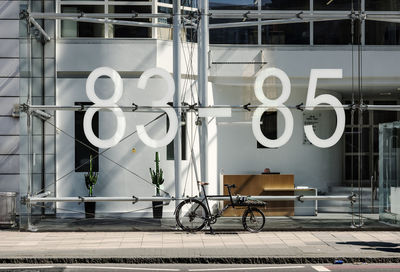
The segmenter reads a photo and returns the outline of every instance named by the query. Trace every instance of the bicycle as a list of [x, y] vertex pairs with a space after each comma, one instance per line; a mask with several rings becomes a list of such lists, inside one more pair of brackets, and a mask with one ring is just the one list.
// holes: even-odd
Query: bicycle
[[230, 207], [247, 206], [242, 216], [242, 224], [245, 230], [252, 232], [259, 232], [264, 227], [265, 221], [265, 217], [262, 211], [258, 207], [264, 206], [267, 204], [262, 201], [249, 201], [248, 197], [242, 196], [236, 196], [235, 201], [232, 196], [231, 189], [237, 187], [234, 185], [224, 184], [228, 190], [230, 202], [224, 208], [213, 215], [211, 212], [208, 200], [209, 197], [218, 197], [222, 195], [212, 196], [206, 196], [205, 187], [203, 187], [209, 183], [199, 182], [203, 192], [203, 197], [201, 201], [196, 198], [189, 198], [182, 201], [177, 207], [175, 213], [175, 218], [178, 226], [183, 230], [190, 232], [200, 231], [202, 229], [207, 225], [210, 229], [210, 233], [214, 234], [213, 230], [211, 225], [216, 223], [217, 219], [222, 216], [223, 212]]

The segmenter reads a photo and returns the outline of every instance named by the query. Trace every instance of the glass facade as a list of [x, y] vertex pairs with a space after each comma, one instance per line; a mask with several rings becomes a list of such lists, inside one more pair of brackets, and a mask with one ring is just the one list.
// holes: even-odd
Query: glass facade
[[[172, 28], [153, 27], [149, 24], [172, 24], [171, 17], [145, 16], [152, 14], [172, 14], [172, 1], [77, 1], [59, 0], [55, 11], [72, 16], [74, 20], [57, 19], [55, 26], [44, 30], [52, 33], [52, 40], [43, 47], [38, 32], [29, 33], [21, 39], [21, 73], [25, 88], [19, 102], [63, 107], [47, 120], [23, 113], [20, 122], [22, 149], [27, 155], [21, 158], [21, 192], [40, 193], [51, 187], [52, 197], [78, 197], [86, 194], [84, 174], [91, 170], [87, 165], [88, 156], [96, 156], [93, 171], [100, 173], [95, 190], [97, 197], [149, 196], [158, 195], [150, 169], [161, 167], [163, 174], [162, 196], [181, 198], [200, 196], [198, 180], [210, 181], [210, 194], [226, 194], [225, 183], [236, 183], [235, 195], [250, 195], [266, 199], [268, 206], [262, 210], [272, 223], [277, 217], [285, 217], [288, 226], [300, 216], [306, 216], [300, 227], [310, 227], [309, 222], [322, 222], [327, 229], [333, 225], [346, 229], [363, 225], [382, 227], [381, 221], [398, 223], [400, 205], [397, 201], [399, 159], [398, 152], [400, 85], [398, 66], [400, 59], [398, 18], [400, 13], [397, 1], [282, 0], [240, 1], [210, 0], [210, 21], [208, 61], [206, 65], [209, 73], [209, 105], [219, 105], [218, 109], [232, 109], [231, 116], [203, 118], [198, 110], [202, 94], [198, 85], [198, 13], [196, 1], [182, 1], [182, 93], [179, 99], [182, 144], [181, 191], [175, 195], [175, 158], [173, 141], [163, 145], [154, 144], [168, 134], [173, 119], [159, 114], [171, 105], [172, 96], [161, 101], [165, 104], [154, 106], [169, 85], [164, 82], [173, 71]], [[118, 126], [114, 115], [109, 112], [121, 107], [126, 127], [123, 136], [115, 146], [93, 146], [84, 132], [85, 109], [70, 107], [91, 104], [87, 91], [87, 78], [96, 67], [111, 67], [115, 72], [110, 78], [105, 74], [99, 76], [94, 91], [102, 101], [110, 98], [119, 75], [123, 84], [121, 97], [97, 113], [92, 121], [93, 134], [103, 139], [111, 139]], [[98, 205], [99, 218], [152, 217], [151, 202], [134, 203], [130, 198], [127, 202]], [[24, 216], [50, 213], [73, 218], [84, 216], [82, 205], [63, 202], [46, 206], [25, 207]], [[145, 88], [138, 83], [144, 71], [162, 66], [167, 75], [150, 77]], [[164, 217], [171, 219], [166, 226], [174, 225], [174, 204], [164, 206]], [[241, 213], [230, 209], [225, 216], [240, 220]], [[53, 151], [40, 150], [50, 138]], [[222, 210], [223, 200], [212, 203], [214, 210]], [[358, 18], [360, 9], [368, 15], [361, 23]], [[53, 85], [51, 94], [46, 93], [47, 84]], [[148, 23], [144, 26], [122, 24], [127, 23]], [[353, 8], [355, 21], [349, 20]], [[138, 13], [147, 18], [137, 18]], [[304, 195], [312, 198], [304, 201]]]

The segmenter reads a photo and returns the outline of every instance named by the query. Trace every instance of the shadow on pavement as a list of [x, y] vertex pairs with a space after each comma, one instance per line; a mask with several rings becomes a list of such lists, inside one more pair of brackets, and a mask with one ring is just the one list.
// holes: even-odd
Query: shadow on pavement
[[337, 242], [337, 244], [344, 245], [349, 245], [360, 246], [362, 250], [370, 250], [387, 252], [396, 253], [400, 253], [400, 244], [396, 243], [386, 242], [369, 242], [355, 241], [352, 241], [348, 242]]

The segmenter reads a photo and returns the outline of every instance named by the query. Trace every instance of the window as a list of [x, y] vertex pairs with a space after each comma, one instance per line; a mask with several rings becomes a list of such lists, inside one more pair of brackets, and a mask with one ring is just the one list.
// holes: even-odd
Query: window
[[276, 25], [262, 26], [262, 44], [309, 44], [309, 23], [302, 23], [300, 24], [290, 24]]
[[[265, 111], [262, 116], [261, 119], [261, 130], [264, 136], [272, 140], [277, 139], [277, 111]], [[267, 148], [258, 142], [257, 143], [257, 148]]]
[[[358, 182], [359, 173], [358, 173], [360, 165], [361, 167], [361, 181], [364, 186], [370, 186], [370, 179], [374, 174], [374, 172], [378, 172], [379, 138], [379, 124], [393, 122], [398, 120], [398, 113], [394, 111], [363, 111], [362, 119], [361, 132], [359, 126], [358, 111], [354, 111], [354, 121], [351, 125], [351, 110], [346, 110], [346, 125], [344, 135], [344, 180], [343, 185], [349, 186]], [[371, 101], [365, 100], [364, 104], [385, 105], [396, 105], [398, 101], [380, 100]], [[344, 104], [351, 104], [351, 101], [344, 101]], [[359, 164], [359, 153], [361, 156], [361, 165]]]
[[[347, 44], [351, 44], [351, 24], [350, 20], [334, 20], [336, 21], [318, 22], [314, 22], [314, 44], [325, 44], [334, 45]], [[357, 28], [355, 25], [355, 31]], [[357, 35], [353, 36], [357, 38]]]
[[252, 0], [210, 0], [209, 3], [209, 8], [212, 10], [253, 10], [257, 9], [257, 5], [256, 1]]
[[[252, 26], [250, 27], [243, 27], [219, 29], [210, 29], [210, 35], [209, 39], [211, 44], [258, 44], [258, 35], [257, 26]], [[227, 23], [237, 22], [241, 22], [243, 20], [221, 19], [210, 19], [210, 24]]]
[[[60, 3], [60, 9], [62, 13], [73, 13], [75, 18], [79, 14], [97, 13], [99, 15], [98, 19], [104, 19], [104, 14], [116, 14], [116, 16], [110, 16], [109, 19], [121, 21], [126, 21], [145, 22], [150, 23], [153, 19], [143, 18], [139, 19], [133, 18], [136, 13], [152, 13], [152, 1], [121, 1], [115, 0], [111, 1], [97, 1], [91, 4], [91, 1], [81, 1], [82, 4], [77, 5], [78, 0], [73, 2], [65, 0], [61, 0]], [[61, 37], [70, 38], [78, 37], [87, 38], [150, 38], [152, 34], [151, 27], [131, 26], [108, 24], [100, 21], [99, 23], [79, 22], [68, 20], [61, 20]], [[124, 13], [123, 17], [119, 16]]]
[[400, 2], [397, 0], [365, 0], [365, 6], [366, 10], [383, 11], [399, 11], [400, 9]]
[[[187, 133], [186, 118], [186, 113], [182, 113], [181, 134], [181, 159], [183, 160], [187, 160], [186, 153], [186, 137]], [[173, 141], [167, 145], [167, 160], [174, 160], [174, 141]], [[169, 120], [168, 116], [166, 117], [167, 123], [167, 132], [169, 128]]]
[[[92, 23], [81, 22], [77, 22], [69, 20], [61, 20], [61, 36], [70, 38], [73, 37], [104, 37], [104, 24]], [[61, 11], [63, 13], [104, 13], [104, 7], [102, 6], [84, 5], [70, 6], [62, 6]]]
[[334, 1], [326, 0], [314, 0], [314, 10], [347, 10], [347, 11], [351, 10], [353, 4], [353, 9], [357, 11], [358, 9], [359, 11], [359, 5], [358, 7], [359, 0], [332, 0]]
[[309, 0], [294, 0], [296, 1], [290, 0], [262, 0], [261, 4], [263, 10], [309, 10]]
[[396, 23], [383, 22], [373, 21], [366, 21], [365, 26], [366, 31], [365, 43], [368, 45], [400, 45], [400, 24]]
[[[127, 38], [131, 37], [140, 38], [151, 38], [151, 29], [146, 27], [125, 26], [121, 25], [113, 25], [113, 36], [111, 37], [118, 38]], [[138, 13], [151, 13], [151, 6], [109, 6], [109, 13], [129, 13], [133, 14]], [[145, 22], [150, 23], [152, 19], [117, 19], [120, 20], [128, 21]]]
[[[99, 162], [98, 153], [99, 149], [90, 143], [87, 139], [85, 135], [83, 127], [84, 111], [75, 111], [75, 165], [75, 172], [89, 172], [89, 166], [90, 155], [94, 156], [93, 157], [93, 171], [98, 172], [99, 170]], [[99, 115], [97, 111], [93, 118], [92, 122], [92, 126], [94, 134], [98, 137], [99, 133]], [[76, 102], [75, 105], [93, 105], [93, 103], [87, 102]]]

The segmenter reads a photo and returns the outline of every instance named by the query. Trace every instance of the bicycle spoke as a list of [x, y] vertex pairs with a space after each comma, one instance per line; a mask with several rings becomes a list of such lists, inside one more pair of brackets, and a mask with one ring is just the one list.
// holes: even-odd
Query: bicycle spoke
[[176, 213], [176, 219], [178, 226], [187, 231], [196, 231], [201, 230], [204, 226], [206, 222], [206, 218], [208, 217], [206, 208], [202, 203], [196, 200], [184, 200], [178, 207]]

